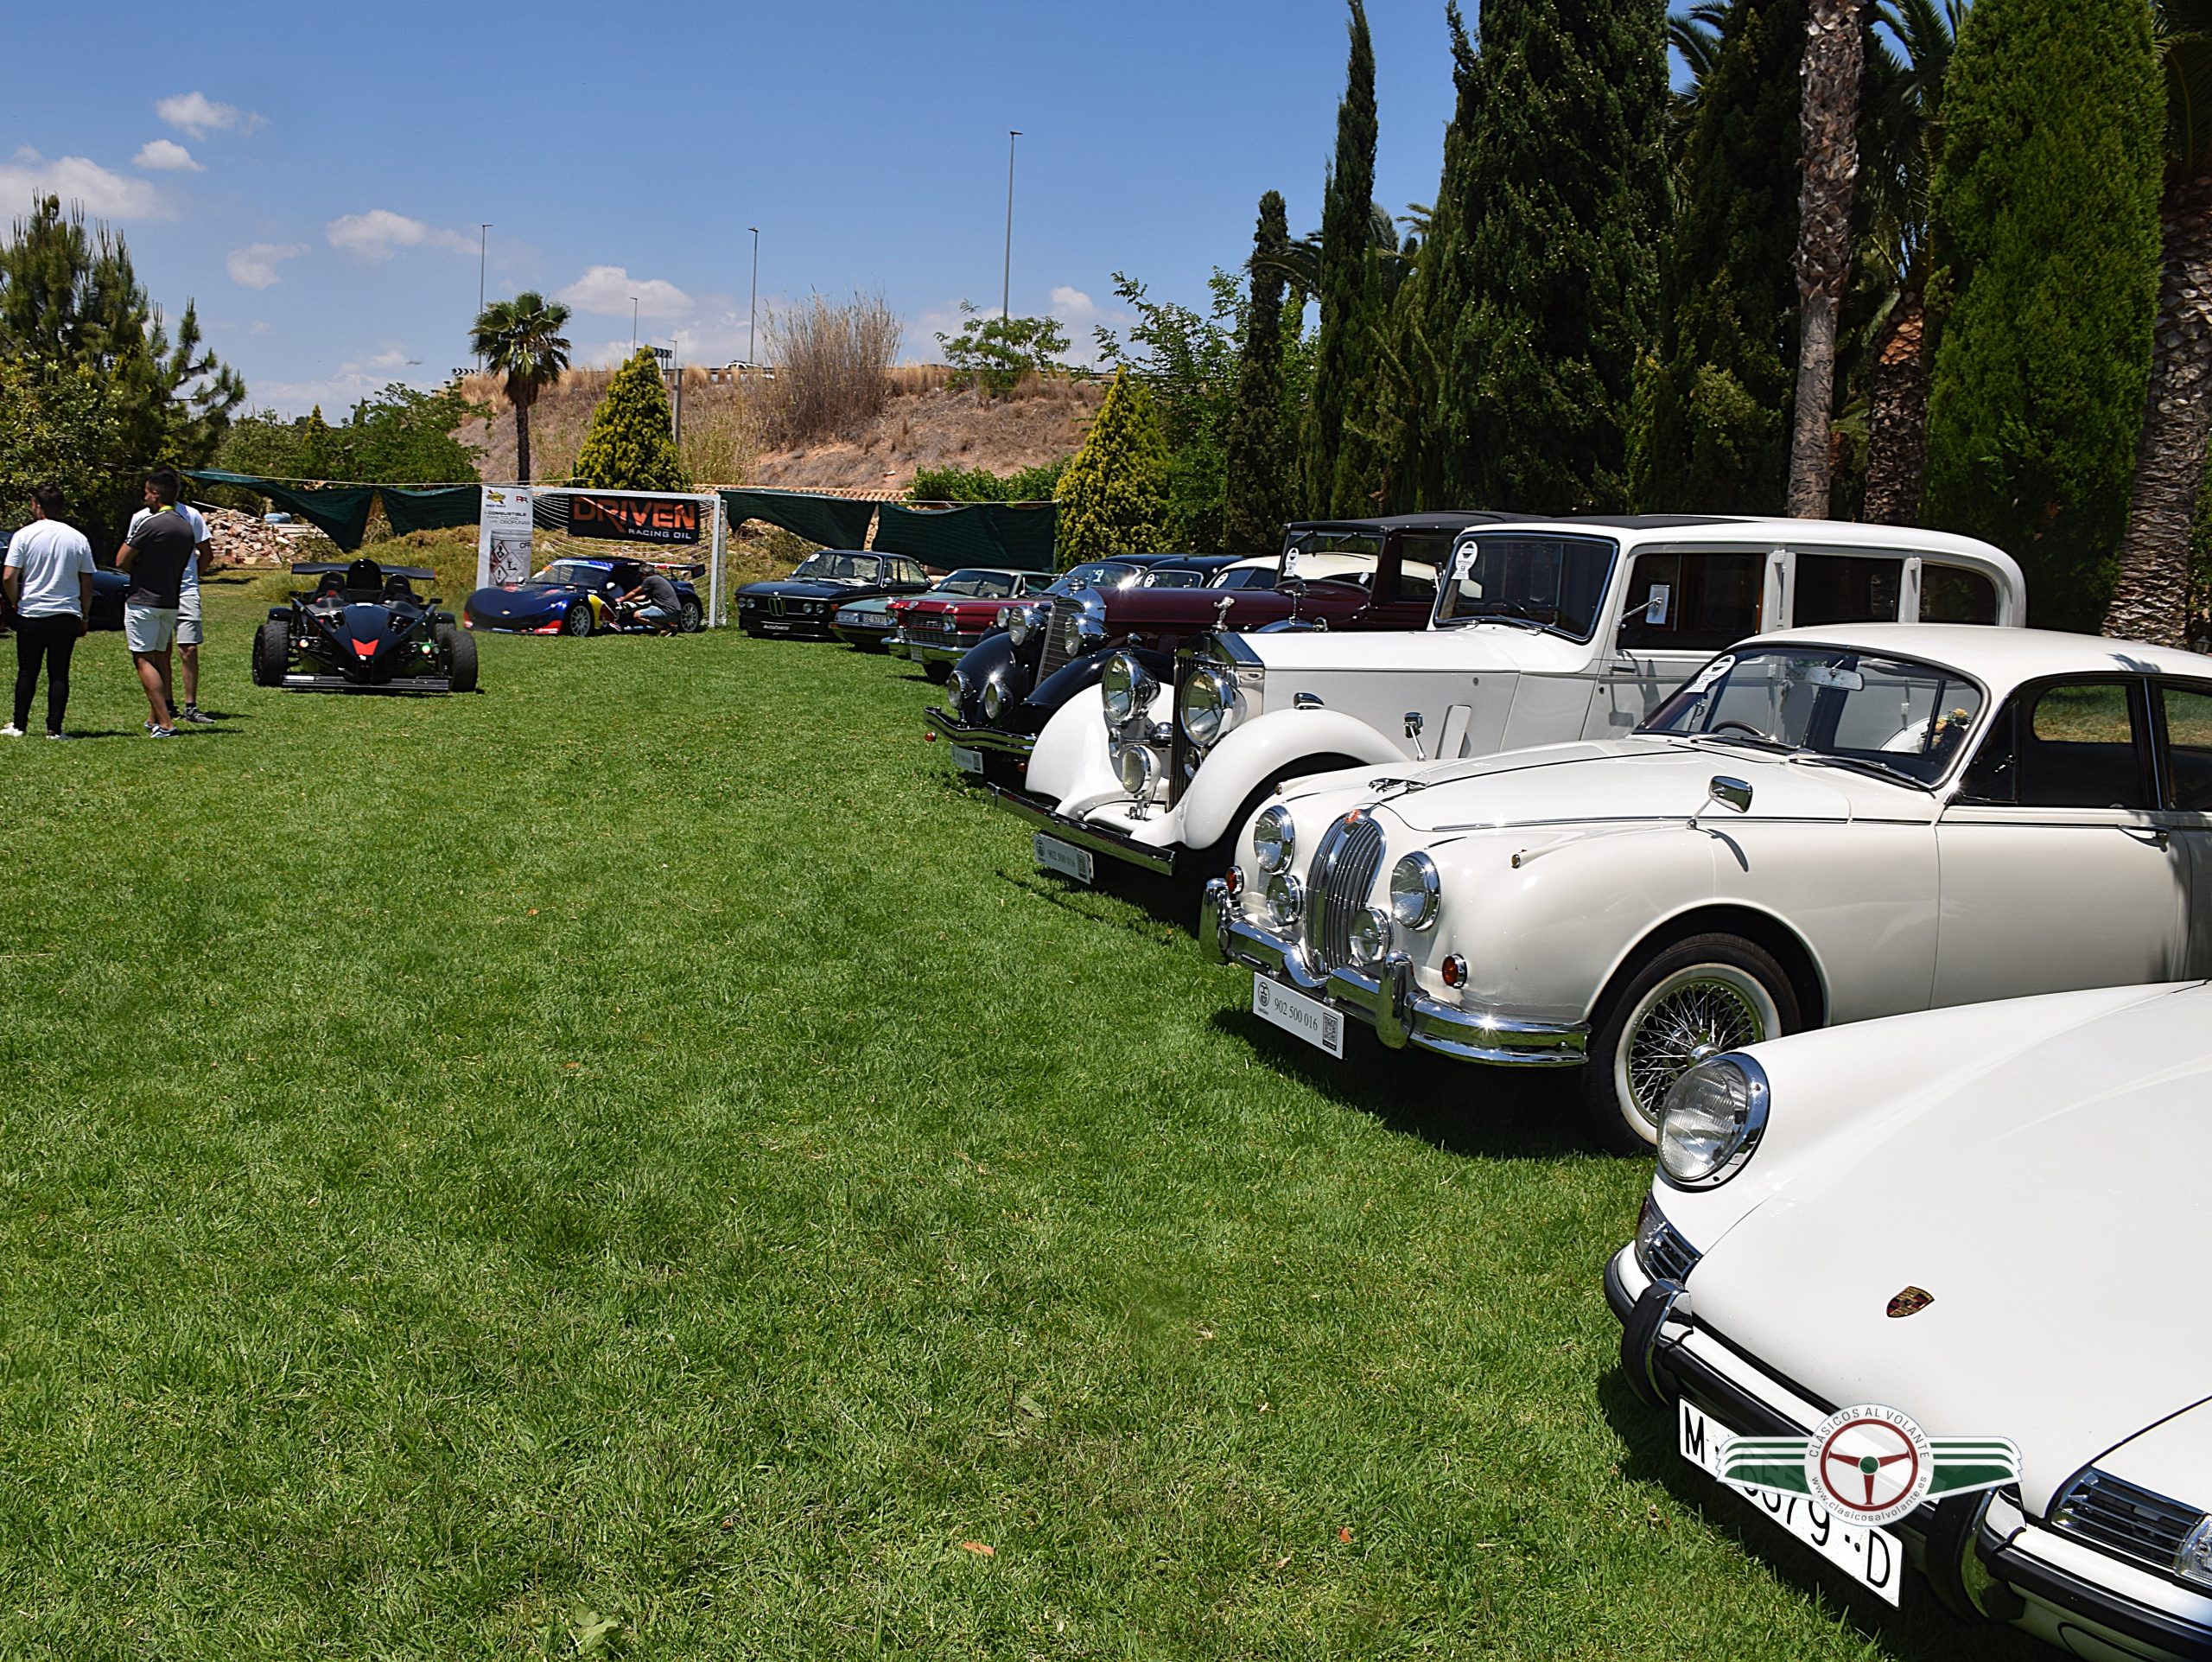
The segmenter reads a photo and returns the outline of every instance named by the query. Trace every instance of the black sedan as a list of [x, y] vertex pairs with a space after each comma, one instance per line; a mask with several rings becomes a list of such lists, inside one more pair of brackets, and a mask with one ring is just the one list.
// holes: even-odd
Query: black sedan
[[905, 556], [847, 550], [823, 550], [805, 558], [787, 578], [750, 583], [736, 590], [737, 622], [748, 634], [759, 637], [832, 638], [832, 618], [837, 608], [872, 596], [925, 593], [932, 585], [919, 561]]

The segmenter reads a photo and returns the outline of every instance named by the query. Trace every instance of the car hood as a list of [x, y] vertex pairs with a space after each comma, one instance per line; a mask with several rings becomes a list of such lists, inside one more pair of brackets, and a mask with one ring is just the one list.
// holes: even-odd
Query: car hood
[[870, 580], [849, 579], [794, 580], [791, 579], [762, 581], [745, 585], [737, 591], [741, 595], [781, 595], [785, 597], [833, 600], [843, 598], [857, 592], [878, 590], [882, 586]]
[[1023, 603], [1021, 597], [986, 597], [923, 595], [911, 602], [912, 609], [930, 613], [949, 613], [963, 617], [972, 614], [995, 620], [998, 610]]
[[524, 614], [543, 611], [550, 606], [575, 600], [584, 593], [580, 588], [569, 585], [538, 584], [505, 584], [479, 589], [467, 596], [467, 608], [476, 614], [494, 616]]
[[[2202, 1202], [2212, 1146], [2212, 991], [2200, 985], [2145, 1000], [2030, 1047], [1959, 1086], [1845, 1132], [1707, 1249], [1689, 1283], [1697, 1319], [1772, 1370], [1838, 1404], [1871, 1401], [1910, 1413], [1932, 1435], [2008, 1436], [2023, 1450], [2024, 1502], [2038, 1516], [2071, 1474], [2145, 1430], [2206, 1399], [2212, 1388], [2212, 1294], [2201, 1274]], [[1917, 1315], [1889, 1318], [1888, 1301], [1910, 1285], [1934, 1295]], [[2191, 1481], [2212, 1480], [2202, 1415], [2196, 1416]], [[2143, 1472], [2132, 1479], [2171, 1493], [2175, 1476]], [[2177, 1497], [2212, 1508], [2212, 1487]]]
[[[1737, 751], [1654, 738], [1571, 742], [1425, 767], [1366, 770], [1376, 780], [1412, 780], [1412, 789], [1383, 788], [1377, 793], [1389, 812], [1414, 831], [1424, 833], [1496, 827], [1690, 817], [1703, 809], [1717, 830], [1748, 818], [1846, 822], [1852, 817], [1852, 799], [1831, 774]], [[1709, 801], [1707, 786], [1716, 774], [1751, 784], [1754, 799], [1747, 815]], [[1877, 785], [1900, 795], [1919, 794]]]

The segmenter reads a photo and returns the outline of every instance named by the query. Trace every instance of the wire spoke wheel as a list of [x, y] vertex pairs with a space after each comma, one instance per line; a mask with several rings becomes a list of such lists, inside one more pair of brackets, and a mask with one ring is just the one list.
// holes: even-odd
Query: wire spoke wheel
[[1708, 963], [1688, 966], [1658, 982], [1645, 993], [1629, 1015], [1614, 1064], [1618, 1099], [1655, 1129], [1669, 1087], [1689, 1067], [1710, 1055], [1746, 1046], [1776, 1035], [1783, 1026], [1773, 997], [1756, 976], [1731, 965]]

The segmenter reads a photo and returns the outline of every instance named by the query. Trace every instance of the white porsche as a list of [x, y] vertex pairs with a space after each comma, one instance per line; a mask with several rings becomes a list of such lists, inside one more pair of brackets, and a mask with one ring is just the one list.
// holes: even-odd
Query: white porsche
[[[1659, 1168], [1636, 1235], [1606, 1268], [1606, 1297], [1624, 1324], [1623, 1363], [1639, 1397], [1673, 1410], [1677, 1451], [1737, 1491], [1849, 1576], [1892, 1602], [1931, 1592], [1967, 1618], [2009, 1621], [2081, 1657], [2202, 1658], [2212, 1653], [2212, 1293], [2195, 1271], [2212, 1173], [2212, 987], [2198, 983], [2091, 990], [1974, 1005], [1780, 1040], [1704, 1060], [1677, 1079], [1662, 1107]], [[1962, 1449], [2000, 1458], [1947, 1486]], [[1800, 1446], [1828, 1465], [1801, 1481], [1788, 1461]], [[1925, 1573], [1926, 1589], [1898, 1588], [1908, 1563]]]

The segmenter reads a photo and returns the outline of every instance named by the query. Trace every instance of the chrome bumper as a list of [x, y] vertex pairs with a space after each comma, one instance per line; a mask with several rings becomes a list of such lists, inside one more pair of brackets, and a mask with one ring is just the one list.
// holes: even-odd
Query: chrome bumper
[[1057, 839], [1133, 864], [1160, 876], [1172, 876], [1175, 867], [1176, 850], [1145, 844], [1115, 832], [1058, 815], [1040, 802], [1004, 787], [991, 786], [993, 801]]
[[1026, 757], [1034, 749], [1035, 735], [1007, 733], [986, 724], [969, 725], [938, 706], [925, 707], [925, 716], [949, 742], [971, 748], [992, 750]]
[[908, 659], [919, 662], [955, 664], [984, 637], [979, 634], [955, 638], [954, 641], [930, 640], [925, 641], [902, 637]]
[[1402, 952], [1390, 954], [1374, 976], [1344, 966], [1318, 975], [1307, 966], [1303, 947], [1249, 921], [1241, 914], [1222, 879], [1207, 883], [1197, 929], [1202, 946], [1214, 963], [1240, 963], [1306, 997], [1317, 997], [1373, 1027], [1381, 1041], [1394, 1048], [1413, 1046], [1459, 1060], [1541, 1067], [1580, 1066], [1586, 1060], [1587, 1024], [1534, 1022], [1440, 1002], [1418, 990], [1410, 958]]

